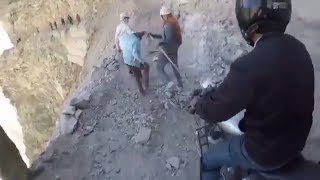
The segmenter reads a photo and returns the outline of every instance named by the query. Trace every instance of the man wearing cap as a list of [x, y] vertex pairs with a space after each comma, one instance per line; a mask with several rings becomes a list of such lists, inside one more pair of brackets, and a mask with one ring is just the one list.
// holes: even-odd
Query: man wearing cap
[[[176, 18], [174, 18], [170, 9], [165, 7], [161, 7], [160, 14], [164, 22], [163, 27], [163, 33], [162, 35], [152, 34], [150, 33], [149, 35], [155, 38], [162, 39], [162, 40], [159, 44], [174, 64], [178, 66], [178, 51], [179, 47], [182, 43], [181, 29]], [[165, 83], [169, 81], [169, 77], [165, 71], [165, 67], [168, 63], [169, 62], [166, 56], [166, 55], [161, 52], [160, 52], [158, 56], [157, 65], [157, 70], [161, 79]], [[178, 82], [178, 86], [182, 88], [183, 86], [182, 80], [180, 75], [178, 71], [173, 67], [173, 70], [175, 75]]]
[[140, 40], [141, 42], [142, 37], [145, 33], [143, 32], [139, 32], [141, 33], [131, 33], [123, 34], [119, 39], [119, 45], [122, 51], [124, 62], [128, 67], [130, 72], [132, 72], [133, 76], [134, 76], [140, 92], [143, 96], [145, 94], [145, 90], [148, 88], [149, 84], [149, 64], [145, 62], [141, 55], [140, 51], [141, 49]]
[[120, 53], [121, 51], [119, 43], [119, 39], [122, 35], [127, 34], [134, 33], [134, 32], [130, 26], [129, 25], [129, 21], [130, 17], [128, 13], [125, 12], [120, 14], [120, 24], [117, 26], [115, 36], [115, 44], [116, 48]]

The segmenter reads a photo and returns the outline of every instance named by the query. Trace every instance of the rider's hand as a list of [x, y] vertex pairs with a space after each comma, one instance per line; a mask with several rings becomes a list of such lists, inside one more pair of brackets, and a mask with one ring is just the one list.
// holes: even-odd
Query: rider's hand
[[198, 102], [201, 97], [199, 96], [193, 96], [193, 97], [188, 107], [188, 112], [192, 114], [195, 114], [196, 112], [196, 107]]
[[196, 110], [196, 105], [199, 100], [201, 96], [200, 96], [202, 93], [203, 89], [195, 89], [195, 91], [194, 89], [190, 95], [191, 95], [191, 96], [189, 100], [190, 100], [190, 102], [187, 108], [188, 112], [192, 114], [195, 114]]
[[195, 96], [199, 96], [201, 97], [206, 95], [211, 92], [215, 90], [215, 88], [211, 86], [207, 86], [209, 87], [202, 89], [204, 88], [198, 89], [193, 90], [191, 94], [191, 98], [193, 98]]
[[215, 91], [215, 87], [212, 87], [210, 84], [207, 88], [203, 89], [200, 95], [201, 96], [205, 96], [209, 93], [211, 93]]
[[208, 87], [204, 89], [197, 89], [192, 92], [191, 96], [191, 100], [188, 107], [188, 112], [192, 114], [195, 114], [197, 109], [198, 107], [199, 109], [199, 104], [201, 104], [201, 99], [204, 100], [203, 98], [207, 98], [204, 96], [206, 96], [210, 93], [214, 92], [215, 90], [215, 88], [211, 86]]
[[194, 90], [193, 90], [191, 94], [191, 98], [192, 98], [196, 96], [200, 96], [203, 90], [204, 89], [196, 89]]

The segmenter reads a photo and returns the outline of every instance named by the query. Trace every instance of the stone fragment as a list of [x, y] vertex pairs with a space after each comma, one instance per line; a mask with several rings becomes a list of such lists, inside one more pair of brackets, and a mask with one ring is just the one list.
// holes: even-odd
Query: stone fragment
[[151, 134], [151, 130], [152, 131], [150, 128], [142, 127], [139, 131], [137, 135], [134, 138], [136, 143], [144, 144], [147, 143], [150, 138]]
[[75, 117], [78, 121], [79, 120], [82, 113], [82, 111], [83, 110], [79, 109], [75, 112]]
[[61, 126], [60, 124], [61, 130], [61, 134], [70, 134], [74, 133], [77, 127], [78, 122], [76, 118], [72, 116], [68, 115], [62, 115], [60, 120]]
[[174, 84], [174, 83], [175, 82], [171, 81], [167, 84], [166, 89], [167, 90], [171, 90], [173, 88]]
[[111, 105], [113, 106], [117, 104], [117, 100], [113, 99], [115, 100], [111, 100], [110, 102], [110, 106]]
[[[167, 158], [166, 163], [168, 164], [173, 168], [177, 170], [178, 168], [179, 170], [180, 164], [180, 159], [177, 157], [172, 157], [168, 159]], [[168, 165], [165, 166], [167, 167]]]
[[170, 99], [174, 97], [174, 94], [172, 92], [168, 91], [165, 92], [166, 97]]
[[81, 98], [83, 99], [77, 98], [75, 98], [71, 100], [70, 105], [73, 106], [74, 106], [79, 109], [87, 109], [89, 106], [90, 101], [89, 98]]
[[108, 65], [107, 68], [109, 71], [117, 71], [120, 67], [119, 63], [116, 61], [114, 61]]
[[74, 115], [76, 110], [76, 107], [74, 106], [67, 106], [63, 109], [62, 114], [69, 115]]

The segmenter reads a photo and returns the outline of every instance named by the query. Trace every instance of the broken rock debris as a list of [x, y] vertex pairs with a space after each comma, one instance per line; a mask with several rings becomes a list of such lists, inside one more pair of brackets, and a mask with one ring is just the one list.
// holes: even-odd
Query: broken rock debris
[[170, 170], [174, 169], [177, 170], [179, 169], [180, 165], [180, 159], [177, 157], [172, 157], [166, 160], [166, 167]]
[[90, 99], [88, 98], [81, 98], [83, 99], [79, 98], [75, 98], [71, 100], [70, 105], [73, 106], [74, 106], [79, 109], [87, 109], [89, 107]]
[[74, 106], [67, 106], [67, 108], [66, 106], [62, 112], [62, 114], [69, 115], [74, 115], [76, 111], [76, 107]]
[[134, 138], [136, 143], [144, 144], [148, 142], [150, 138], [152, 130], [150, 128], [142, 127], [139, 131], [137, 135]]
[[79, 109], [75, 112], [75, 117], [78, 121], [79, 120], [82, 113], [82, 111], [83, 110]]
[[167, 90], [172, 90], [173, 86], [174, 86], [174, 82], [172, 81], [171, 81], [167, 84], [166, 89]]
[[166, 91], [165, 93], [166, 97], [170, 99], [174, 97], [174, 96], [173, 92], [169, 91]]
[[61, 117], [60, 121], [61, 125], [61, 134], [70, 134], [74, 133], [74, 132], [76, 129], [78, 122], [78, 121], [75, 117], [68, 115], [64, 115], [64, 113]]

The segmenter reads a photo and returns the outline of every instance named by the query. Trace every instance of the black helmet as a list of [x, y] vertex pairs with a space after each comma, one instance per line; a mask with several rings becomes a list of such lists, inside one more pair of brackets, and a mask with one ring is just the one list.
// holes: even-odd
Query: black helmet
[[291, 0], [236, 0], [236, 15], [241, 32], [243, 36], [248, 43], [248, 44], [253, 45], [254, 43], [251, 39], [251, 35], [255, 32], [259, 33], [276, 32], [285, 32], [287, 26], [291, 18], [292, 7]]

